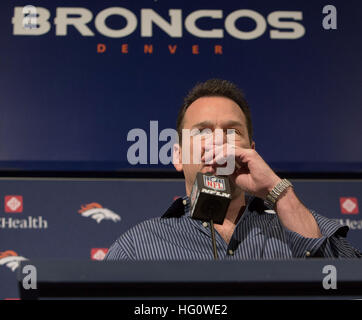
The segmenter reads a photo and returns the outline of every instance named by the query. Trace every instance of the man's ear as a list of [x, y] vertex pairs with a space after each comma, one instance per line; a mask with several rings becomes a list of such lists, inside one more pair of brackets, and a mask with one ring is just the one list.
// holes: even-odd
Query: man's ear
[[180, 172], [183, 168], [182, 163], [182, 152], [181, 148], [179, 144], [174, 144], [173, 149], [173, 164], [176, 170]]

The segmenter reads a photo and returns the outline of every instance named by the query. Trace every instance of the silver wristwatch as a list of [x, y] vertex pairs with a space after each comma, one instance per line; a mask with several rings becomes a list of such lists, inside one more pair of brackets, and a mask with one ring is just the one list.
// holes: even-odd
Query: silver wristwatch
[[274, 209], [277, 201], [283, 193], [288, 187], [293, 187], [292, 183], [288, 180], [286, 179], [282, 179], [269, 193], [264, 201], [265, 206], [266, 206], [271, 209]]

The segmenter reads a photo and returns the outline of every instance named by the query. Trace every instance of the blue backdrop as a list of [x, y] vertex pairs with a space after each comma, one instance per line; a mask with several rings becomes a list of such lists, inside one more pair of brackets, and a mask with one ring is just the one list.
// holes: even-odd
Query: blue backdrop
[[[197, 82], [213, 77], [224, 78], [235, 82], [244, 90], [252, 110], [257, 150], [274, 169], [282, 171], [362, 171], [362, 137], [360, 123], [362, 116], [362, 43], [360, 39], [362, 28], [360, 17], [362, 2], [357, 0], [343, 1], [290, 1], [284, 0], [222, 1], [207, 0], [189, 1], [142, 0], [134, 1], [84, 1], [34, 0], [30, 2], [14, 0], [2, 0], [0, 4], [0, 140], [0, 170], [102, 170], [110, 171], [134, 167], [127, 162], [127, 150], [132, 143], [127, 141], [127, 133], [134, 128], [142, 128], [148, 133], [150, 120], [159, 120], [159, 130], [175, 127], [176, 116], [184, 95]], [[102, 34], [96, 20], [104, 10], [113, 7], [126, 8], [137, 21], [134, 31], [125, 36], [113, 37]], [[49, 13], [49, 30], [41, 35], [18, 34], [22, 21], [15, 13], [16, 9], [29, 4]], [[179, 23], [174, 22], [176, 32], [183, 32], [181, 36], [170, 35], [154, 23], [150, 38], [140, 31], [147, 27], [141, 9], [152, 9], [166, 24], [170, 22], [170, 9], [181, 10]], [[235, 31], [252, 32], [263, 20], [267, 29], [253, 40], [238, 39], [226, 26], [231, 16], [241, 9], [253, 10], [259, 17], [258, 22], [250, 18], [235, 19]], [[221, 18], [203, 17], [196, 21], [196, 27], [202, 30], [222, 30], [223, 37], [203, 38], [191, 33], [185, 26], [187, 17], [199, 10], [217, 10]], [[59, 13], [65, 8], [72, 8], [67, 19], [80, 17], [74, 8], [81, 8], [90, 15], [82, 28], [64, 24], [65, 20]], [[291, 28], [276, 27], [268, 16], [275, 11], [297, 12], [300, 18], [286, 18], [281, 20], [295, 23]], [[326, 15], [321, 12], [326, 4], [333, 4], [337, 10], [337, 30], [324, 30], [322, 23]], [[105, 20], [108, 30], [122, 30], [131, 24], [123, 16], [112, 14]], [[305, 31], [296, 39], [273, 39], [270, 31], [277, 30], [290, 37], [296, 25]], [[170, 169], [161, 164], [137, 166], [144, 168]], [[145, 45], [152, 46], [152, 53], [145, 53]]]

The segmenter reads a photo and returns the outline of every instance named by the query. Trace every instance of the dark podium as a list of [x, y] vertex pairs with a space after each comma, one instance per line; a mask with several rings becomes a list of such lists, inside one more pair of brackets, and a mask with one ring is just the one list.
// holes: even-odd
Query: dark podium
[[[191, 299], [258, 299], [262, 298], [323, 299], [337, 298], [341, 299], [362, 299], [362, 259], [335, 260], [325, 259], [301, 259], [299, 260], [267, 260], [228, 262], [222, 261], [183, 261], [157, 262], [147, 261], [133, 262], [119, 261], [115, 262], [83, 261], [23, 261], [19, 268], [18, 281], [21, 299], [110, 299]], [[27, 280], [22, 270], [27, 265], [35, 266], [36, 273], [36, 289], [25, 289], [23, 281]]]

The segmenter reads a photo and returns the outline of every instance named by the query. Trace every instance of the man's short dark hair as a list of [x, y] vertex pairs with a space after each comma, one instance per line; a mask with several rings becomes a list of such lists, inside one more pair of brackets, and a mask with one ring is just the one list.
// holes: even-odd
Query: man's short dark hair
[[193, 102], [202, 97], [224, 97], [228, 98], [232, 100], [240, 107], [244, 114], [246, 118], [246, 122], [250, 143], [252, 142], [253, 132], [250, 109], [242, 91], [233, 83], [229, 81], [220, 79], [210, 79], [205, 82], [199, 83], [194, 86], [184, 99], [183, 104], [179, 111], [177, 119], [177, 123], [176, 127], [179, 137], [180, 143], [182, 139], [182, 134], [183, 122], [184, 116], [188, 108]]

